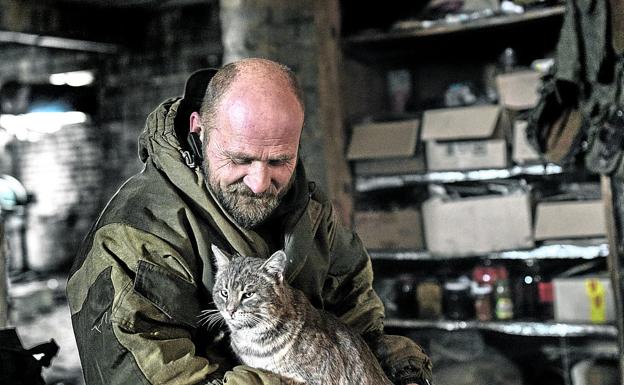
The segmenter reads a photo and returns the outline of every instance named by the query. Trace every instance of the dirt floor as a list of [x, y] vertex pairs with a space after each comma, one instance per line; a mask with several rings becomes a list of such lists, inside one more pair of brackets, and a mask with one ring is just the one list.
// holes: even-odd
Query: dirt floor
[[67, 278], [62, 276], [25, 275], [18, 278], [11, 279], [9, 286], [9, 327], [15, 327], [24, 348], [28, 349], [53, 339], [59, 347], [58, 353], [52, 360], [50, 367], [43, 368], [42, 375], [47, 385], [84, 385], [78, 352], [71, 324], [70, 313], [65, 295], [65, 290]]

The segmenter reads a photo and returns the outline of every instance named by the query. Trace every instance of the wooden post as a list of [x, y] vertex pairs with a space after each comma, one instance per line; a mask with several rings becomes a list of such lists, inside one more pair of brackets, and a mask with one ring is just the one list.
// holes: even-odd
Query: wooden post
[[315, 5], [315, 17], [316, 33], [318, 40], [318, 81], [319, 123], [322, 130], [324, 139], [323, 146], [325, 154], [324, 159], [328, 193], [344, 225], [350, 225], [353, 206], [351, 193], [352, 185], [351, 173], [345, 155], [345, 147], [346, 141], [343, 123], [342, 97], [340, 83], [340, 71], [342, 67], [342, 60], [340, 48], [340, 9], [338, 0], [316, 0]]
[[610, 274], [616, 309], [616, 325], [618, 332], [617, 340], [619, 355], [619, 372], [620, 384], [624, 384], [624, 305], [622, 302], [624, 285], [622, 281], [623, 275], [622, 273], [624, 253], [622, 252], [623, 238], [622, 225], [624, 221], [624, 181], [607, 176], [601, 175], [601, 181], [602, 197], [605, 207], [609, 248], [609, 253], [607, 261]]
[[4, 222], [0, 219], [0, 329], [5, 328], [8, 322], [8, 302], [7, 279], [7, 264], [8, 257], [6, 251], [7, 250], [5, 242]]

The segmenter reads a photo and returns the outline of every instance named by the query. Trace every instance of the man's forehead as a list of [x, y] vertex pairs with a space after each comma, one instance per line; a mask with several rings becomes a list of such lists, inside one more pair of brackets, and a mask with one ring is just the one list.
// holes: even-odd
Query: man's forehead
[[225, 135], [232, 136], [253, 137], [271, 139], [280, 139], [284, 140], [288, 139], [298, 141], [303, 125], [303, 114], [294, 107], [275, 105], [271, 103], [256, 103], [252, 100], [233, 99], [228, 103], [224, 104], [217, 114], [217, 128]]

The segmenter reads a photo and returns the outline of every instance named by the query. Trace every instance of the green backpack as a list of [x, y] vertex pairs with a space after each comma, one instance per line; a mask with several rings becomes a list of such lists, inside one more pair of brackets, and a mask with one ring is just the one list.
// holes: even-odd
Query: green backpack
[[624, 97], [622, 88], [624, 79], [624, 13], [623, 0], [568, 0], [554, 64], [549, 74], [544, 77], [540, 101], [530, 114], [527, 135], [530, 142], [549, 161], [564, 165], [569, 164], [582, 157], [588, 170], [598, 173], [624, 177]]

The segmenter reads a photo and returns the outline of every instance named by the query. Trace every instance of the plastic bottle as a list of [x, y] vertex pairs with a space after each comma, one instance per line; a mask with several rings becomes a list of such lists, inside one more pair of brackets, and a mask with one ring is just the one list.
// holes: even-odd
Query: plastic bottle
[[541, 281], [541, 277], [538, 265], [533, 261], [526, 261], [526, 266], [515, 280], [514, 290], [515, 318], [520, 318], [535, 319], [539, 318], [538, 286]]
[[495, 287], [495, 315], [497, 320], [508, 320], [513, 319], [514, 315], [514, 306], [508, 279], [506, 278], [504, 279], [500, 279], [496, 282]]
[[540, 320], [550, 320], [554, 319], [554, 301], [553, 286], [552, 281], [541, 280], [538, 284], [538, 310]]

